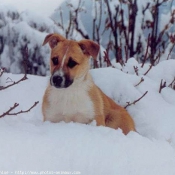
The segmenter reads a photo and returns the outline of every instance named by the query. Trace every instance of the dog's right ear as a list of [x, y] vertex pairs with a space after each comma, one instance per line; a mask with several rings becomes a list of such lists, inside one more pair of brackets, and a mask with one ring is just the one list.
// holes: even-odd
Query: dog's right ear
[[44, 45], [49, 42], [50, 47], [53, 49], [58, 43], [59, 42], [63, 41], [66, 39], [64, 37], [58, 34], [50, 34], [46, 36], [44, 41], [43, 44]]
[[96, 59], [99, 52], [100, 47], [99, 46], [98, 44], [91, 40], [85, 39], [78, 42], [78, 43], [80, 47], [84, 54], [89, 55], [87, 56], [91, 56], [95, 59]]

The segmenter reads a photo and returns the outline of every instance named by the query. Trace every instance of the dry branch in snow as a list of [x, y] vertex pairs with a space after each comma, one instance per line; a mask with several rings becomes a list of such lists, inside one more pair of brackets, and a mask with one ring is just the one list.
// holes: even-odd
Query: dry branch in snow
[[138, 72], [138, 67], [137, 66], [133, 66], [135, 72], [137, 76], [139, 75]]
[[0, 90], [4, 90], [19, 83], [27, 79], [28, 79], [26, 73], [21, 79], [15, 82], [15, 81], [11, 84], [9, 85], [0, 87]]
[[161, 93], [162, 89], [166, 87], [166, 80], [164, 83], [163, 80], [162, 78], [159, 89], [159, 93]]
[[149, 68], [144, 74], [144, 75], [148, 75], [147, 74], [151, 69], [153, 66], [153, 64], [151, 64]]
[[2, 76], [5, 70], [5, 68], [0, 68], [0, 78]]
[[12, 111], [18, 107], [19, 105], [19, 103], [15, 103], [11, 108], [10, 106], [10, 109], [5, 112], [1, 115], [0, 114], [0, 118], [4, 117], [8, 115], [16, 115], [24, 113], [30, 112], [30, 110], [34, 108], [39, 102], [38, 100], [37, 102], [36, 102], [28, 109], [23, 111], [23, 110], [17, 112], [11, 113], [11, 111]]
[[141, 84], [144, 80], [143, 76], [140, 81], [138, 81], [140, 82], [136, 84], [135, 87]]
[[148, 92], [147, 90], [142, 96], [133, 102], [125, 102], [128, 104], [124, 107], [125, 109], [129, 106], [134, 105], [144, 97]]
[[167, 86], [173, 89], [175, 89], [175, 76], [174, 78], [170, 84]]

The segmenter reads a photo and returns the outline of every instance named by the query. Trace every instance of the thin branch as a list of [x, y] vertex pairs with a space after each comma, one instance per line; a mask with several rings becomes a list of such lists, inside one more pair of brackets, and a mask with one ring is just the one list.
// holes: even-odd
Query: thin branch
[[134, 68], [134, 70], [137, 76], [139, 75], [138, 72], [138, 67], [137, 66], [133, 66]]
[[125, 62], [126, 64], [129, 58], [128, 55], [128, 50], [127, 46], [124, 47], [125, 51], [125, 54], [126, 58]]
[[[155, 65], [155, 63], [158, 64], [160, 62], [161, 52], [159, 47], [159, 52], [156, 57], [152, 64]], [[157, 63], [156, 62], [157, 62]]]
[[0, 87], [0, 90], [4, 90], [19, 83], [23, 81], [28, 79], [26, 73], [21, 79], [15, 82], [15, 81], [11, 84], [9, 85]]
[[83, 38], [88, 39], [90, 38], [88, 34], [84, 34], [86, 33], [80, 28], [79, 27], [79, 17], [78, 19], [79, 15], [78, 14], [81, 7], [81, 5], [82, 1], [80, 0], [79, 1], [77, 9], [75, 9], [74, 13], [75, 11], [75, 15], [73, 19], [75, 26], [75, 30], [76, 28], [77, 32], [79, 32]]
[[174, 48], [175, 44], [174, 42], [171, 48], [167, 57], [167, 61], [168, 60]]
[[0, 114], [0, 118], [1, 118], [7, 115], [13, 110], [20, 105], [17, 103], [15, 103], [13, 107], [10, 107], [10, 109], [1, 115]]
[[5, 70], [5, 68], [0, 68], [0, 78], [2, 76]]
[[150, 71], [153, 66], [152, 63], [149, 68], [144, 74], [145, 75], [147, 75], [149, 71]]
[[66, 38], [68, 38], [68, 36], [69, 36], [72, 24], [72, 15], [70, 11], [69, 16], [69, 20], [70, 18], [69, 23], [69, 24], [66, 30]]
[[149, 33], [148, 38], [147, 45], [146, 52], [144, 56], [143, 62], [141, 66], [143, 68], [144, 65], [147, 59], [148, 51], [150, 43], [150, 35]]
[[135, 85], [135, 87], [139, 86], [144, 80], [144, 78], [142, 77], [138, 84]]
[[173, 87], [175, 83], [175, 76], [173, 80], [168, 86], [169, 87], [170, 87], [174, 89]]
[[63, 12], [61, 6], [59, 11], [60, 13], [60, 19], [61, 23], [60, 26], [64, 31], [64, 27], [63, 16]]
[[159, 93], [161, 93], [162, 89], [166, 87], [166, 80], [164, 83], [163, 80], [162, 78], [159, 89]]
[[107, 67], [112, 66], [111, 62], [109, 58], [108, 52], [106, 51], [104, 51], [104, 62], [106, 62], [107, 66]]
[[148, 92], [147, 90], [140, 98], [131, 103], [132, 102], [125, 102], [128, 104], [124, 107], [125, 109], [129, 106], [134, 105], [144, 97]]
[[24, 111], [22, 110], [18, 112], [14, 113], [9, 113], [19, 106], [19, 103], [15, 103], [11, 108], [10, 106], [10, 109], [1, 115], [0, 114], [0, 118], [4, 117], [8, 115], [16, 115], [29, 112], [40, 102], [38, 101], [36, 102], [28, 109]]

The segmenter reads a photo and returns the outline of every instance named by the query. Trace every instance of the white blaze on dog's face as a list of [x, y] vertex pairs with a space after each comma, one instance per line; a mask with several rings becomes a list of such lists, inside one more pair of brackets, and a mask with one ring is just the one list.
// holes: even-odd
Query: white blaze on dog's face
[[51, 85], [57, 88], [66, 88], [73, 84], [74, 82], [79, 81], [83, 81], [86, 77], [86, 75], [89, 69], [89, 57], [91, 56], [94, 58], [96, 58], [98, 54], [99, 50], [99, 45], [94, 42], [90, 40], [82, 40], [78, 42], [72, 40], [68, 40], [61, 36], [62, 35], [55, 34], [51, 34], [47, 36], [46, 37], [43, 44], [43, 45], [49, 42], [49, 44], [52, 50], [51, 49], [50, 68], [51, 74], [50, 83]]

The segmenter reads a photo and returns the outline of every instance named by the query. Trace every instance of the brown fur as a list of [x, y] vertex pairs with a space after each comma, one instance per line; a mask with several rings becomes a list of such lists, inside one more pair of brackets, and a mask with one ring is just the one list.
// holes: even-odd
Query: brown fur
[[[93, 118], [95, 119], [98, 126], [101, 125], [110, 127], [116, 129], [120, 127], [125, 135], [130, 131], [135, 131], [134, 123], [131, 117], [126, 110], [122, 107], [118, 105], [111, 99], [102, 92], [100, 88], [95, 85], [89, 73], [88, 74], [89, 66], [88, 59], [91, 55], [94, 59], [97, 57], [99, 50], [99, 46], [91, 40], [82, 40], [78, 42], [66, 39], [62, 36], [57, 34], [49, 34], [45, 39], [43, 45], [49, 42], [51, 49], [51, 58], [58, 56], [60, 64], [54, 66], [50, 58], [50, 70], [53, 75], [55, 71], [61, 69], [68, 76], [76, 82], [78, 87], [81, 89], [80, 85], [83, 83], [87, 83], [88, 95], [93, 105], [94, 114]], [[50, 119], [46, 111], [50, 111], [49, 107], [52, 103], [48, 100], [51, 93], [57, 93], [53, 92], [51, 85], [49, 84], [44, 96], [43, 101], [42, 109], [44, 117], [44, 121]], [[78, 64], [75, 68], [71, 69], [67, 67], [67, 63], [70, 57], [74, 59]], [[87, 123], [87, 121], [80, 118], [76, 118], [76, 113], [71, 115], [73, 121], [80, 121], [83, 123]], [[58, 115], [53, 118], [54, 121], [59, 121], [57, 119]], [[69, 88], [64, 88], [67, 90], [65, 92], [69, 92]], [[89, 115], [85, 113], [81, 116], [86, 116]], [[64, 93], [62, 91], [58, 91], [58, 93]], [[65, 63], [62, 66], [61, 63]], [[57, 108], [55, 105], [55, 110]], [[66, 121], [67, 119], [62, 119]], [[62, 103], [62, 101], [59, 102]], [[75, 99], [70, 99], [73, 100]], [[91, 112], [93, 111], [88, 111]], [[64, 118], [64, 114], [63, 117]]]

